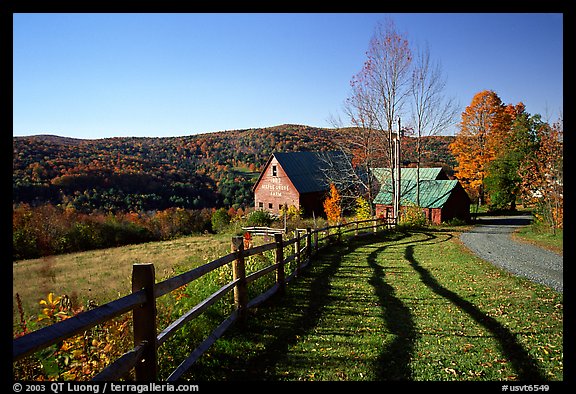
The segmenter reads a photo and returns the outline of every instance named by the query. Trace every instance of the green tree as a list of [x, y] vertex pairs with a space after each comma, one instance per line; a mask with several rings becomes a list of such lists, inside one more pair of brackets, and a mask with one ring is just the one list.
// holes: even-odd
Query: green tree
[[247, 220], [247, 226], [261, 226], [266, 227], [272, 225], [273, 219], [269, 211], [263, 210], [255, 210], [248, 215]]
[[506, 155], [491, 162], [487, 167], [487, 175], [484, 181], [485, 191], [490, 195], [488, 208], [491, 211], [503, 210], [508, 209], [515, 210], [519, 183], [521, 179], [518, 175], [517, 170], [517, 163], [514, 159], [514, 152], [508, 152]]
[[224, 208], [220, 208], [213, 213], [211, 218], [212, 230], [218, 233], [224, 230], [229, 224], [231, 220], [228, 210]]
[[515, 107], [517, 111], [511, 110], [512, 106], [508, 106], [508, 110], [514, 113], [515, 118], [505, 140], [503, 140], [493, 161], [486, 166], [485, 187], [490, 199], [489, 210], [516, 209], [516, 201], [519, 196], [522, 179], [519, 169], [527, 157], [531, 156], [537, 147], [535, 138], [537, 130], [543, 125], [539, 115], [531, 116], [524, 111], [524, 107], [519, 105]]

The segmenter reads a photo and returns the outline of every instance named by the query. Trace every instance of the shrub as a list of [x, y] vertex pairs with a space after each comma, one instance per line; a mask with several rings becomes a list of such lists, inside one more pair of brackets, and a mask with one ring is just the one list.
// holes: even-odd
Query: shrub
[[95, 223], [79, 222], [74, 222], [71, 226], [68, 232], [61, 238], [58, 249], [62, 252], [74, 252], [88, 250], [88, 249], [100, 247], [102, 243], [100, 232]]
[[211, 231], [211, 217], [213, 213], [212, 209], [190, 210], [179, 208], [172, 208], [150, 213], [105, 213], [94, 212], [90, 214], [79, 213], [75, 209], [47, 204], [36, 207], [32, 207], [27, 204], [13, 205], [13, 260], [36, 258], [61, 253], [75, 252], [159, 240], [165, 240], [180, 236]]
[[298, 208], [294, 205], [286, 206], [288, 205], [283, 205], [280, 210], [280, 218], [287, 217], [287, 219], [292, 219], [296, 220], [300, 219], [303, 214], [303, 209]]
[[[130, 347], [130, 317], [128, 313], [118, 318], [107, 321], [78, 335], [69, 338], [14, 363], [13, 375], [15, 380], [89, 380], [114, 360], [123, 354]], [[47, 297], [38, 303], [42, 308], [35, 321], [38, 325], [43, 326], [54, 324], [78, 314], [83, 311], [83, 307], [74, 308], [69, 297], [65, 296], [56, 296], [50, 292]], [[21, 318], [21, 332], [14, 332], [15, 337], [22, 336], [29, 332], [23, 313], [19, 307]], [[19, 296], [17, 300], [20, 305]]]
[[357, 220], [366, 220], [371, 218], [372, 217], [371, 213], [370, 204], [367, 200], [362, 197], [358, 197], [357, 199], [356, 197], [356, 206], [355, 215]]
[[115, 219], [110, 219], [103, 224], [102, 231], [103, 237], [105, 241], [104, 247], [111, 247], [144, 242], [154, 240], [149, 230], [136, 224], [129, 222], [119, 221]]
[[222, 231], [230, 224], [231, 218], [228, 212], [225, 208], [221, 208], [212, 213], [211, 220], [212, 230], [217, 233]]
[[413, 204], [407, 204], [402, 207], [400, 215], [399, 225], [406, 227], [421, 227], [427, 224], [425, 216], [421, 208]]
[[40, 256], [39, 252], [36, 246], [36, 238], [34, 234], [30, 229], [24, 228], [18, 228], [13, 231], [13, 246], [12, 250], [13, 255], [13, 259], [17, 260], [21, 259], [30, 258], [35, 258]]
[[199, 210], [187, 210], [190, 216], [189, 219], [189, 226], [187, 234], [198, 233], [205, 233], [211, 230], [211, 217], [213, 213], [211, 208], [204, 208]]
[[255, 210], [248, 215], [247, 220], [247, 226], [269, 226], [273, 223], [273, 219], [269, 211], [261, 210]]

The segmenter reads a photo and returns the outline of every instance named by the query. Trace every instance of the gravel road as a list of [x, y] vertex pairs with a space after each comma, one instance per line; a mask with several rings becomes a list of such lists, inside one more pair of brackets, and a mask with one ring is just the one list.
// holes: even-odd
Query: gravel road
[[483, 259], [516, 275], [525, 277], [533, 281], [552, 288], [559, 292], [563, 293], [563, 256], [530, 244], [522, 243], [515, 241], [511, 238], [511, 233], [520, 227], [530, 223], [531, 216], [501, 216], [497, 217], [480, 217], [472, 230], [461, 234], [460, 238], [465, 245]]

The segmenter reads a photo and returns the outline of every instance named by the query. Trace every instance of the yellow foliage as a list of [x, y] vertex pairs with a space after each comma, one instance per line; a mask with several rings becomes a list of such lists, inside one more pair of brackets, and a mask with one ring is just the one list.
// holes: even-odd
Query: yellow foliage
[[370, 208], [370, 204], [367, 200], [362, 197], [358, 197], [357, 199], [356, 197], [356, 216], [357, 220], [366, 220], [371, 218]]
[[[43, 362], [39, 363], [38, 359], [28, 358], [17, 363], [14, 372], [14, 378], [18, 380], [89, 380], [103, 369], [114, 359], [120, 356], [124, 351], [122, 344], [131, 337], [126, 334], [130, 320], [128, 314], [121, 318], [108, 321], [79, 335], [63, 340], [59, 347], [54, 347], [52, 353], [46, 356]], [[66, 296], [55, 297], [54, 293], [49, 293], [46, 298], [40, 301], [39, 305], [44, 307], [38, 317], [37, 321], [51, 324], [72, 317], [76, 314], [82, 312], [82, 308], [72, 310], [70, 303], [63, 301]], [[46, 369], [44, 365], [51, 365], [50, 369]]]
[[46, 298], [39, 301], [39, 304], [46, 307], [42, 309], [42, 313], [38, 315], [38, 322], [45, 320], [50, 320], [54, 322], [65, 319], [68, 315], [60, 305], [62, 297], [54, 297], [54, 293], [50, 292]]

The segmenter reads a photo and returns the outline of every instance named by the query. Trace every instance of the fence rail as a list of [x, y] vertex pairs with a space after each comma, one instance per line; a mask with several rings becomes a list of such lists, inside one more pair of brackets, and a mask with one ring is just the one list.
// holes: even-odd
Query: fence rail
[[279, 234], [283, 234], [287, 231], [283, 228], [278, 228], [262, 227], [253, 226], [249, 227], [242, 227], [242, 231], [243, 230], [253, 235], [258, 236]]
[[[230, 292], [234, 292], [235, 309], [168, 377], [167, 381], [178, 380], [214, 342], [236, 321], [245, 319], [247, 310], [263, 302], [276, 293], [283, 294], [286, 284], [298, 276], [299, 271], [311, 262], [311, 257], [321, 249], [350, 233], [355, 237], [377, 232], [394, 226], [394, 221], [385, 218], [358, 221], [315, 229], [297, 229], [293, 238], [285, 240], [280, 232], [274, 234], [274, 242], [255, 247], [244, 249], [244, 237], [232, 237], [231, 253], [189, 271], [157, 283], [153, 264], [134, 264], [132, 275], [132, 293], [126, 296], [13, 340], [13, 363], [23, 358], [107, 321], [132, 311], [134, 347], [102, 370], [93, 380], [118, 380], [134, 369], [136, 381], [157, 381], [157, 352], [159, 347], [185, 324], [202, 314], [205, 310]], [[156, 299], [198, 279], [212, 271], [232, 262], [233, 280], [222, 287], [184, 313], [158, 334], [156, 326]], [[274, 263], [248, 275], [245, 271], [245, 258], [267, 251], [275, 251]], [[252, 299], [248, 300], [247, 284], [275, 272], [275, 282], [271, 287]], [[295, 262], [295, 268], [286, 276], [285, 267], [291, 262]], [[293, 253], [286, 255], [287, 247], [292, 246]]]

